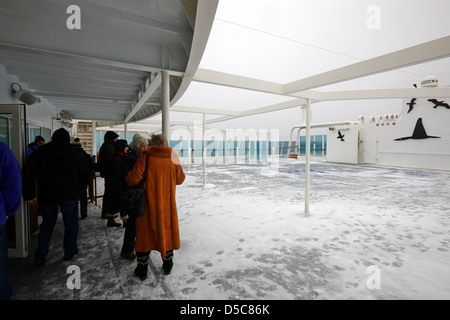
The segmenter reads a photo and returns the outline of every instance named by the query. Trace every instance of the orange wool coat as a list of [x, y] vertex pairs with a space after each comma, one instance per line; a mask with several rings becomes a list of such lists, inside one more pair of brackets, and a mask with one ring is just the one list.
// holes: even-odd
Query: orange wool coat
[[126, 177], [126, 181], [129, 186], [134, 186], [138, 185], [144, 176], [146, 157], [149, 156], [147, 171], [146, 196], [145, 203], [145, 212], [143, 216], [137, 217], [136, 222], [136, 242], [135, 246], [136, 252], [145, 252], [153, 250], [159, 251], [164, 258], [167, 251], [180, 249], [180, 241], [176, 201], [176, 185], [182, 184], [185, 179], [185, 175], [179, 161], [178, 155], [169, 147], [162, 147], [152, 146], [143, 153], [133, 167]]

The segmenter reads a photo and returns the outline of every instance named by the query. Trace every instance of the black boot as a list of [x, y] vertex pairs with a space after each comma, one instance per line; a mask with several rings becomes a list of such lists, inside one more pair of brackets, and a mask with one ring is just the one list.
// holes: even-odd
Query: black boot
[[150, 252], [136, 252], [137, 260], [137, 266], [134, 271], [135, 275], [139, 277], [142, 281], [146, 279], [147, 277], [148, 264]]
[[163, 264], [162, 268], [163, 268], [166, 275], [168, 275], [170, 274], [174, 263], [173, 262], [173, 250], [171, 251], [166, 252], [166, 256], [163, 259]]

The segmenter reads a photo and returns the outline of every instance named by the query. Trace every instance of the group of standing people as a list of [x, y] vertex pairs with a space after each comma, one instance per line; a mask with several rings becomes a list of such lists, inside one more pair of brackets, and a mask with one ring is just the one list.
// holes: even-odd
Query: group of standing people
[[[98, 171], [105, 181], [105, 186], [102, 209], [102, 218], [107, 220], [107, 227], [117, 227], [123, 225], [115, 220], [120, 215], [125, 228], [121, 256], [126, 259], [137, 260], [136, 274], [142, 279], [146, 279], [150, 251], [155, 250], [161, 253], [165, 273], [169, 274], [173, 265], [173, 250], [180, 249], [180, 243], [175, 193], [176, 185], [183, 183], [185, 176], [177, 154], [169, 147], [167, 139], [162, 135], [153, 135], [150, 140], [136, 133], [129, 146], [126, 140], [120, 139], [118, 134], [112, 131], [106, 132], [103, 143], [100, 149], [98, 163], [94, 165], [91, 157], [82, 149], [80, 141], [76, 139], [70, 143], [70, 136], [67, 130], [62, 128], [55, 131], [50, 142], [40, 147], [30, 155], [22, 171], [22, 196], [31, 205], [38, 203], [42, 218], [39, 234], [39, 239], [34, 259], [34, 266], [42, 266], [48, 253], [50, 241], [57, 220], [58, 212], [62, 213], [65, 230], [63, 247], [64, 251], [64, 260], [71, 260], [78, 252], [77, 240], [79, 227], [78, 214], [79, 204], [81, 219], [87, 218], [87, 186], [93, 171]], [[122, 193], [127, 187], [137, 187], [146, 175], [145, 190], [145, 213], [138, 217], [125, 211]]]
[[[107, 227], [114, 227], [122, 225], [114, 220], [120, 215], [125, 225], [125, 231], [121, 253], [122, 257], [131, 260], [137, 259], [135, 273], [142, 281], [147, 277], [148, 263], [151, 250], [160, 252], [163, 262], [163, 268], [166, 274], [170, 274], [173, 264], [173, 250], [180, 249], [180, 242], [177, 211], [175, 199], [176, 186], [183, 183], [185, 176], [179, 160], [179, 156], [170, 148], [167, 140], [164, 135], [153, 135], [149, 141], [137, 133], [129, 146], [126, 140], [120, 140], [115, 132], [109, 131], [105, 134], [104, 144], [100, 147], [98, 167], [100, 174], [105, 180], [105, 190], [103, 199], [102, 218], [107, 219]], [[130, 213], [125, 210], [122, 194], [128, 187], [138, 187], [144, 179], [145, 193], [145, 211], [143, 215], [136, 217], [136, 212]]]
[[[125, 227], [121, 256], [126, 259], [138, 261], [134, 273], [142, 280], [146, 279], [151, 251], [157, 251], [161, 254], [163, 271], [169, 275], [173, 266], [173, 251], [180, 248], [180, 241], [177, 210], [175, 198], [176, 186], [182, 184], [185, 178], [178, 155], [170, 147], [164, 135], [152, 135], [150, 140], [136, 133], [129, 146], [126, 140], [121, 140], [116, 132], [108, 131], [104, 137], [104, 143], [100, 149], [98, 163], [94, 165], [93, 159], [84, 151], [79, 140], [70, 141], [70, 134], [63, 127], [54, 132], [49, 143], [39, 137], [29, 147], [30, 155], [21, 172], [18, 163], [8, 146], [0, 142], [0, 300], [11, 299], [11, 286], [8, 280], [6, 268], [7, 258], [7, 245], [6, 224], [8, 217], [13, 216], [19, 208], [22, 196], [29, 205], [38, 205], [42, 220], [40, 227], [38, 243], [34, 256], [34, 263], [36, 267], [44, 265], [48, 254], [51, 237], [57, 221], [58, 213], [62, 213], [64, 228], [64, 260], [71, 260], [78, 252], [78, 240], [79, 222], [78, 218], [79, 200], [81, 220], [87, 218], [87, 185], [95, 170], [105, 179], [105, 188], [102, 211], [102, 218], [107, 219], [107, 227], [122, 226], [114, 220], [120, 215]], [[126, 212], [121, 195], [124, 190], [131, 187], [138, 188], [144, 185], [144, 210], [138, 217], [135, 211]]]

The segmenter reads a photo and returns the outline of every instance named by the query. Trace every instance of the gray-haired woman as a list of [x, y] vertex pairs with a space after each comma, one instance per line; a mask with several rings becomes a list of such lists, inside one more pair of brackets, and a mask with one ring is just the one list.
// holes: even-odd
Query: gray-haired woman
[[[124, 223], [125, 229], [122, 248], [121, 251], [121, 256], [126, 259], [131, 260], [137, 259], [134, 252], [135, 248], [136, 230], [136, 216], [134, 211], [129, 212], [121, 212], [122, 217], [121, 217]], [[135, 134], [133, 137], [133, 140], [130, 144], [130, 149], [129, 156], [133, 163], [133, 166], [139, 158], [143, 151], [147, 150], [148, 144], [148, 139], [139, 134]]]

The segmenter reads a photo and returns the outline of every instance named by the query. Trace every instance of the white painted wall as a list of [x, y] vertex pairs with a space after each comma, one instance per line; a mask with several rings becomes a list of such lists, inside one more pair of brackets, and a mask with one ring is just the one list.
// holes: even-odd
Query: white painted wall
[[[345, 126], [335, 126], [334, 130], [327, 134], [327, 161], [331, 162], [358, 164], [358, 137], [359, 127], [356, 125], [347, 125]], [[339, 132], [343, 135], [343, 138], [338, 138]]]
[[[371, 122], [366, 119], [364, 124], [352, 126], [345, 134], [346, 141], [341, 143], [336, 139], [337, 131], [343, 127], [336, 127], [336, 130], [328, 134], [328, 141], [327, 162], [337, 162], [354, 163], [354, 153], [358, 152], [357, 163], [431, 169], [450, 170], [450, 109], [440, 106], [434, 109], [434, 103], [428, 101], [433, 97], [417, 99], [413, 109], [408, 113], [410, 99], [404, 99], [401, 113], [398, 119], [383, 116], [382, 119], [377, 118], [375, 122]], [[411, 139], [398, 141], [394, 139], [412, 136], [419, 118], [421, 118], [423, 126], [428, 136], [436, 136], [440, 138]], [[354, 144], [355, 131], [359, 134], [358, 142]], [[450, 104], [450, 98], [436, 99]]]

